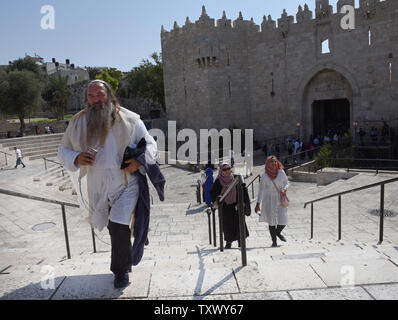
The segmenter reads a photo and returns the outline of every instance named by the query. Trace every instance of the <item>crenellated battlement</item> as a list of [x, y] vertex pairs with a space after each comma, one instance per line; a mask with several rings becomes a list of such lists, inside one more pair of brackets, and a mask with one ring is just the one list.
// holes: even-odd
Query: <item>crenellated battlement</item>
[[[301, 132], [306, 138], [328, 127], [327, 116], [320, 111], [326, 109], [328, 102], [313, 105], [314, 101], [334, 101], [344, 109], [344, 119], [336, 119], [334, 125], [343, 130], [354, 129], [351, 124], [368, 120], [393, 119], [398, 118], [398, 0], [361, 0], [359, 6], [355, 8], [355, 0], [338, 0], [335, 7], [331, 6], [329, 0], [316, 0], [313, 11], [307, 4], [299, 5], [295, 15], [290, 14], [284, 9], [279, 18], [264, 15], [259, 25], [239, 12], [237, 19], [231, 19], [224, 10], [220, 18], [214, 19], [208, 15], [204, 6], [198, 20], [192, 22], [188, 16], [184, 24], [175, 22], [172, 30], [166, 31], [162, 26], [161, 37], [167, 118], [177, 121], [182, 126], [198, 130], [202, 128], [253, 128], [255, 136], [261, 139], [289, 134], [297, 129], [296, 124], [300, 123]], [[331, 113], [337, 116], [341, 111]]]
[[360, 4], [359, 8], [355, 8], [355, 4], [355, 0], [339, 0], [337, 3], [337, 12], [334, 12], [333, 7], [329, 4], [329, 0], [316, 0], [315, 16], [306, 3], [303, 7], [299, 4], [295, 22], [294, 16], [288, 14], [284, 8], [280, 18], [276, 21], [272, 19], [271, 15], [264, 15], [261, 25], [257, 25], [252, 18], [245, 21], [241, 11], [236, 20], [228, 19], [224, 10], [221, 19], [216, 20], [209, 17], [204, 6], [202, 6], [202, 13], [198, 20], [192, 23], [188, 16], [184, 24], [181, 28], [175, 20], [173, 29], [166, 31], [162, 25], [161, 32], [162, 39], [169, 39], [177, 35], [181, 35], [186, 32], [227, 31], [240, 31], [256, 33], [261, 32], [279, 32], [285, 36], [289, 30], [293, 30], [300, 27], [304, 24], [315, 26], [320, 23], [338, 23], [345, 13], [341, 13], [342, 6], [349, 5], [354, 7], [355, 11], [356, 19], [366, 20], [375, 18], [378, 11], [389, 9], [395, 11], [398, 7], [398, 1], [394, 0], [360, 0]]

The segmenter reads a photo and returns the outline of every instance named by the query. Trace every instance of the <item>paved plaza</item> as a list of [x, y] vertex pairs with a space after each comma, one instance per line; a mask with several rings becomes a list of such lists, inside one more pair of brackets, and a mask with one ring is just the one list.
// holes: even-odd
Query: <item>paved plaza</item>
[[[196, 182], [201, 174], [166, 165], [161, 168], [166, 178], [166, 201], [161, 203], [155, 196], [151, 211], [149, 241], [142, 262], [130, 272], [130, 285], [122, 289], [113, 289], [113, 276], [109, 269], [110, 261], [110, 241], [107, 229], [96, 235], [96, 253], [93, 253], [91, 230], [85, 219], [85, 210], [66, 207], [66, 213], [71, 255], [67, 260], [61, 206], [0, 194], [0, 299], [139, 299], [162, 300], [168, 299], [201, 300], [259, 300], [348, 299], [361, 300], [398, 299], [398, 216], [385, 217], [384, 226], [384, 242], [378, 245], [379, 217], [371, 213], [379, 208], [380, 188], [369, 189], [342, 197], [342, 240], [338, 242], [337, 197], [314, 205], [314, 238], [310, 239], [310, 208], [303, 209], [304, 202], [329, 194], [395, 177], [389, 174], [360, 173], [348, 180], [338, 180], [326, 186], [292, 181], [288, 192], [291, 202], [289, 209], [289, 223], [284, 232], [288, 242], [279, 242], [278, 248], [272, 248], [267, 224], [259, 222], [254, 212], [246, 219], [250, 235], [247, 239], [247, 266], [242, 267], [240, 251], [235, 241], [229, 250], [219, 251], [218, 222], [217, 227], [217, 247], [209, 243], [206, 205], [196, 203]], [[43, 160], [26, 161], [27, 168], [6, 168], [0, 171], [0, 188], [77, 204], [77, 199], [69, 189], [61, 192], [56, 186], [48, 186], [42, 181], [33, 181], [45, 175]], [[393, 213], [398, 212], [397, 182], [385, 186], [385, 209]], [[262, 158], [256, 159], [253, 176], [246, 179], [249, 183], [263, 169]]]

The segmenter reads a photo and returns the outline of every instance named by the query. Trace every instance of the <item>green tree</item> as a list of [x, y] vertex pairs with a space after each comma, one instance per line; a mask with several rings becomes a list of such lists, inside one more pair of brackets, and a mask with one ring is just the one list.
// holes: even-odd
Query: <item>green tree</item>
[[87, 67], [87, 72], [88, 70], [90, 80], [95, 80], [97, 75], [101, 74], [101, 70], [99, 68], [93, 67]]
[[123, 73], [119, 70], [115, 68], [107, 68], [108, 72], [111, 77], [116, 79], [117, 81], [118, 79], [119, 85], [120, 83], [123, 79]]
[[119, 85], [119, 81], [110, 75], [109, 71], [108, 70], [104, 70], [104, 72], [96, 76], [96, 79], [102, 80], [110, 84], [112, 88], [115, 92], [117, 92]]
[[32, 71], [24, 70], [21, 71], [17, 70], [1, 73], [0, 78], [0, 85], [2, 88], [0, 91], [0, 112], [10, 115], [17, 115], [20, 121], [20, 130], [23, 135], [25, 128], [25, 124], [24, 119], [31, 114], [40, 110], [43, 100], [41, 97], [41, 93], [43, 88], [42, 82], [38, 80], [36, 75]]
[[44, 99], [51, 108], [52, 111], [56, 116], [59, 121], [64, 119], [65, 110], [69, 102], [70, 97], [72, 93], [71, 92], [67, 84], [68, 80], [68, 77], [63, 77], [59, 75], [56, 77], [51, 78], [44, 90], [42, 95]]
[[162, 61], [161, 56], [155, 52], [151, 56], [153, 62], [145, 58], [138, 67], [134, 67], [129, 73], [126, 78], [129, 84], [129, 89], [133, 97], [139, 97], [152, 99], [155, 102], [159, 103], [165, 111], [165, 97], [164, 90], [163, 69], [163, 65]]
[[36, 64], [35, 60], [30, 57], [26, 57], [24, 58], [20, 58], [11, 62], [7, 68], [7, 72], [14, 71], [18, 70], [19, 71], [27, 70], [32, 72], [36, 75], [38, 79], [43, 80], [43, 76], [40, 72], [40, 67]]

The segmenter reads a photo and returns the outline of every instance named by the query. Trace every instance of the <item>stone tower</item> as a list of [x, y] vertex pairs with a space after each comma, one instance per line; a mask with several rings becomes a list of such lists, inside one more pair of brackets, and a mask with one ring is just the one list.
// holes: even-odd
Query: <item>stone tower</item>
[[341, 19], [346, 15], [339, 10], [345, 5], [354, 5], [355, 0], [339, 0], [337, 4], [338, 12], [334, 13], [328, 0], [316, 0], [315, 15], [310, 11], [307, 5], [297, 7], [296, 20], [284, 10], [277, 22], [265, 14], [261, 26], [255, 24], [252, 19], [246, 21], [240, 12], [236, 20], [228, 19], [226, 12], [216, 21], [208, 16], [204, 7], [198, 20], [193, 23], [188, 18], [182, 28], [175, 23], [173, 30], [166, 31], [162, 28], [161, 37], [164, 71], [166, 106], [168, 119], [177, 121], [177, 127], [198, 130], [202, 128], [249, 128], [254, 129], [255, 141], [297, 133], [296, 122], [302, 123], [300, 135], [306, 139], [311, 135], [321, 133], [329, 126], [336, 126], [344, 130], [353, 130], [353, 122], [388, 120], [398, 117], [398, 0], [360, 0], [360, 8], [355, 8], [355, 28], [347, 31], [341, 27]]

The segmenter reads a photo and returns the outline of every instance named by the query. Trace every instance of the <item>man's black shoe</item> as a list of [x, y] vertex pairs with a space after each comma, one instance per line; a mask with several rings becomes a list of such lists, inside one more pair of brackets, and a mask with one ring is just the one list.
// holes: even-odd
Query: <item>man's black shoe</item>
[[115, 275], [114, 286], [115, 288], [119, 288], [126, 287], [129, 283], [129, 278], [128, 273], [126, 273], [122, 275]]
[[232, 243], [231, 242], [227, 242], [225, 246], [225, 249], [230, 249], [232, 245]]

